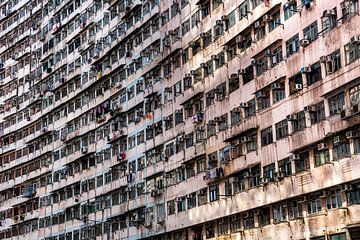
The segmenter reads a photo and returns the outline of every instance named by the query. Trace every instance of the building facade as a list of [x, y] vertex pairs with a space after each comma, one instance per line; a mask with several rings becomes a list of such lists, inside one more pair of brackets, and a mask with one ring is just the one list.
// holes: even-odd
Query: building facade
[[360, 29], [359, 0], [177, 0], [171, 1], [149, 0], [0, 0], [0, 196], [0, 239], [78, 240], [83, 239], [213, 240], [218, 239], [253, 240], [257, 239], [306, 240], [360, 240], [360, 232]]

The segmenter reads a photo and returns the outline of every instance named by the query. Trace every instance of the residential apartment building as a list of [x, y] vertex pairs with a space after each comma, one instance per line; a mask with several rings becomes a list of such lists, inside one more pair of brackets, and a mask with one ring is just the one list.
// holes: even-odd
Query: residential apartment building
[[218, 239], [253, 240], [257, 239], [330, 240], [360, 240], [360, 59], [359, 0], [163, 0], [0, 0], [0, 196], [0, 239], [78, 240], [83, 239], [213, 240]]

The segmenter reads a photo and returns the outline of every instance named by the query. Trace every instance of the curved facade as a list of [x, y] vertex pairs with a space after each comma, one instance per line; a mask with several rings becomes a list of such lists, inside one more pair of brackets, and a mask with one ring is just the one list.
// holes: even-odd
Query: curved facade
[[0, 0], [0, 215], [0, 239], [78, 240], [83, 239], [176, 240], [231, 239], [360, 240], [360, 117], [360, 20], [358, 0], [202, 0], [195, 1], [123, 0], [56, 0], [50, 1]]

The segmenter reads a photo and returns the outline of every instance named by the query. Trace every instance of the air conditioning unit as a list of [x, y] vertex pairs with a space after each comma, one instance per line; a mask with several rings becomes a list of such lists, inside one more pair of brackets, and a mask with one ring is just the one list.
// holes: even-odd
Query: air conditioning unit
[[163, 224], [167, 221], [165, 221], [165, 217], [158, 217], [157, 219], [157, 223], [159, 224]]
[[356, 131], [349, 131], [347, 132], [346, 133], [346, 138], [350, 139], [351, 138], [355, 138], [359, 136], [359, 133]]
[[310, 40], [306, 39], [302, 39], [301, 41], [300, 39], [300, 46], [305, 47], [309, 45], [310, 44]]
[[223, 25], [223, 24], [222, 20], [216, 20], [216, 25], [220, 26]]
[[326, 10], [324, 13], [324, 16], [336, 16], [337, 15], [336, 10], [337, 9], [328, 9], [330, 10]]
[[189, 73], [185, 73], [185, 78], [191, 78], [193, 76]]
[[246, 73], [245, 69], [239, 69], [238, 71], [238, 75], [244, 75]]
[[265, 49], [264, 55], [267, 57], [271, 57], [272, 55], [272, 54], [271, 50], [267, 49], [266, 51]]
[[216, 55], [212, 55], [211, 58], [213, 60], [218, 61], [219, 59], [220, 58]]
[[292, 161], [300, 160], [300, 155], [298, 154], [293, 154], [289, 156], [289, 160]]
[[318, 150], [323, 150], [328, 149], [328, 147], [326, 143], [319, 143], [317, 146]]
[[333, 139], [333, 144], [337, 144], [340, 143], [340, 136], [335, 136]]
[[295, 114], [289, 114], [291, 115], [287, 115], [286, 119], [288, 120], [286, 121], [296, 121], [297, 119], [297, 115]]
[[190, 73], [192, 76], [196, 75], [196, 71], [195, 70], [191, 70]]
[[238, 74], [234, 73], [230, 75], [230, 79], [238, 79], [239, 75], [238, 77]]
[[310, 106], [305, 106], [304, 108], [304, 112], [315, 112], [316, 111], [316, 107], [313, 105], [308, 105]]
[[256, 93], [256, 97], [259, 98], [265, 98], [266, 96], [265, 92], [261, 91], [257, 92]]
[[84, 154], [86, 154], [88, 152], [88, 148], [86, 147], [82, 147], [81, 149], [81, 153]]
[[269, 179], [264, 177], [265, 178], [261, 178], [260, 181], [260, 185], [265, 185], [269, 183], [270, 182]]
[[233, 113], [234, 112], [240, 113], [241, 111], [241, 107], [236, 107], [233, 109]]
[[255, 65], [257, 62], [255, 58], [251, 58], [250, 63], [252, 64], [250, 65]]
[[262, 26], [262, 25], [261, 21], [258, 21], [254, 23], [254, 28], [261, 28]]
[[357, 35], [352, 37], [350, 42], [352, 43], [350, 44], [356, 44], [356, 45], [360, 44], [360, 35]]
[[331, 56], [327, 55], [325, 56], [321, 56], [320, 58], [320, 62], [324, 62], [322, 63], [333, 60], [331, 58]]
[[345, 184], [340, 186], [341, 190], [341, 191], [346, 192], [344, 191], [349, 191], [353, 190], [353, 188], [351, 184]]
[[272, 86], [272, 90], [277, 90], [282, 89], [282, 87], [280, 83], [273, 83]]
[[311, 68], [306, 66], [304, 66], [300, 68], [300, 72], [303, 74], [306, 73], [310, 73], [311, 72]]
[[251, 138], [247, 136], [242, 136], [244, 137], [240, 137], [242, 138], [240, 139], [242, 143], [250, 142], [251, 140]]
[[347, 115], [346, 110], [342, 110], [341, 109], [340, 114], [341, 119], [343, 119], [347, 117]]
[[223, 118], [221, 117], [216, 117], [213, 119], [217, 122], [222, 122], [223, 120]]
[[207, 33], [202, 33], [204, 32], [200, 33], [200, 38], [206, 38], [207, 37]]
[[277, 172], [276, 175], [276, 179], [279, 179], [277, 180], [282, 179], [285, 177], [285, 176], [283, 172]]
[[243, 174], [244, 178], [248, 178], [250, 176], [249, 172], [246, 172]]
[[207, 64], [205, 63], [201, 63], [200, 66], [202, 68], [206, 68], [207, 66]]
[[243, 108], [248, 108], [248, 103], [246, 102], [242, 102], [241, 104], [240, 102], [240, 107]]
[[303, 84], [295, 84], [295, 89], [299, 91], [303, 89]]

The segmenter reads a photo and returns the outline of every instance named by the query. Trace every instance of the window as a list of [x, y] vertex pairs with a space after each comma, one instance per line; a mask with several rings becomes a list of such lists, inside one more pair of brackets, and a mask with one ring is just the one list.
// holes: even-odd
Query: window
[[320, 149], [317, 147], [315, 148], [314, 149], [315, 167], [317, 167], [327, 163], [330, 162], [329, 150], [326, 148]]
[[296, 159], [295, 162], [295, 172], [297, 173], [305, 171], [309, 169], [310, 168], [309, 159], [309, 153], [308, 151], [299, 154], [299, 159]]
[[275, 205], [274, 204], [272, 208], [273, 210], [273, 217], [274, 223], [278, 223], [281, 222], [286, 221], [286, 216], [287, 210], [286, 212], [287, 206], [287, 205], [283, 203], [280, 204]]
[[189, 194], [187, 198], [187, 205], [188, 209], [192, 209], [192, 208], [196, 207], [196, 192]]
[[218, 223], [218, 235], [220, 236], [228, 234], [228, 218], [222, 218], [224, 219], [220, 219]]
[[285, 118], [285, 120], [281, 121], [280, 122], [275, 124], [276, 134], [276, 139], [278, 140], [284, 138], [288, 136], [288, 122]]
[[314, 214], [320, 212], [321, 212], [322, 208], [321, 204], [321, 200], [319, 196], [311, 196], [309, 200], [308, 199], [306, 206], [307, 204], [307, 210], [308, 214]]
[[281, 82], [274, 83], [272, 86], [273, 98], [273, 102], [274, 104], [280, 101], [285, 98], [285, 82], [283, 81], [279, 81]]
[[321, 80], [322, 80], [321, 66], [320, 62], [318, 62], [314, 64], [310, 67], [310, 72], [306, 73], [307, 81], [308, 85], [314, 84], [315, 83]]
[[330, 98], [329, 98], [328, 102], [329, 104], [330, 116], [332, 116], [340, 113], [344, 108], [345, 107], [344, 92], [342, 92], [338, 94]]
[[247, 107], [245, 109], [245, 118], [252, 117], [250, 116], [255, 116], [256, 114], [256, 103], [255, 99], [253, 99], [246, 103]]
[[271, 59], [271, 67], [274, 67], [275, 66], [283, 60], [282, 47], [280, 46], [276, 48], [272, 51], [270, 61]]
[[264, 0], [251, 0], [251, 1], [253, 8], [254, 8], [261, 4]]
[[228, 16], [227, 27], [228, 29], [235, 25], [236, 23], [236, 10], [232, 11]]
[[334, 192], [330, 192], [330, 193], [326, 198], [326, 204], [328, 210], [342, 207], [342, 196], [340, 191], [336, 192], [332, 191]]
[[325, 119], [325, 112], [324, 103], [322, 100], [322, 102], [315, 104], [313, 111], [310, 111], [310, 114], [311, 124], [315, 124]]
[[227, 129], [228, 125], [228, 118], [227, 114], [225, 114], [220, 117], [219, 118], [218, 123], [218, 127], [219, 131], [223, 131]]
[[260, 208], [258, 217], [259, 219], [259, 225], [261, 226], [265, 226], [269, 224], [270, 224], [270, 208], [263, 208], [265, 209], [261, 209]]
[[209, 15], [211, 11], [210, 6], [210, 1], [205, 1], [205, 2], [201, 4], [201, 13], [202, 19], [203, 19]]
[[346, 195], [347, 203], [350, 205], [356, 204], [360, 204], [360, 187], [358, 184], [354, 186], [350, 185], [351, 189], [351, 190], [346, 192]]
[[337, 21], [338, 23], [337, 16], [337, 10], [335, 7], [334, 9], [328, 10], [325, 11], [321, 19], [322, 21], [322, 33], [326, 33], [328, 32], [337, 26]]
[[[350, 156], [350, 145], [349, 140], [345, 138], [342, 136], [338, 136], [334, 138], [333, 147], [333, 158], [334, 160], [338, 160]], [[335, 141], [336, 138], [336, 143]]]
[[188, 148], [194, 145], [194, 137], [193, 133], [190, 133], [186, 135], [185, 138], [186, 141], [185, 142], [186, 148]]
[[250, 188], [254, 187], [259, 186], [260, 180], [260, 165], [258, 165], [253, 167], [252, 166], [249, 170], [249, 174], [248, 183], [249, 188]]
[[336, 234], [330, 235], [330, 240], [345, 240], [347, 239], [346, 234], [347, 233], [338, 233], [340, 234]]
[[210, 137], [215, 135], [216, 133], [216, 125], [214, 121], [212, 120], [213, 121], [209, 121], [209, 123], [207, 125], [207, 136]]
[[241, 230], [241, 218], [240, 214], [237, 214], [230, 217], [230, 227], [231, 233], [237, 232]]
[[206, 238], [211, 238], [215, 237], [215, 225], [212, 221], [211, 223], [207, 223], [205, 226]]
[[243, 214], [243, 225], [245, 229], [249, 229], [254, 228], [255, 224], [254, 223], [254, 216], [253, 212], [248, 212]]
[[288, 19], [297, 13], [297, 2], [295, 1], [291, 1], [284, 5], [284, 17], [286, 21]]
[[318, 236], [320, 237], [315, 237], [309, 239], [311, 240], [325, 240], [325, 237], [323, 236]]
[[249, 0], [245, 0], [239, 7], [239, 18], [240, 20], [244, 18], [247, 18], [249, 11], [250, 11]]
[[355, 138], [354, 141], [354, 153], [356, 154], [360, 154], [360, 138]]
[[255, 22], [254, 27], [254, 35], [255, 41], [259, 41], [265, 37], [266, 33], [265, 26], [265, 22], [262, 22], [262, 20], [257, 20], [259, 21]]
[[215, 94], [215, 90], [212, 90], [207, 93], [206, 94], [206, 105], [207, 107], [212, 105], [214, 104]]
[[263, 167], [263, 177], [268, 179], [268, 180], [272, 182], [274, 181], [275, 169], [275, 163], [273, 163], [267, 166]]
[[325, 66], [326, 72], [327, 75], [331, 74], [337, 71], [341, 68], [341, 61], [340, 54], [340, 50], [336, 50], [336, 51], [332, 53], [328, 56], [327, 57], [326, 61], [324, 62]]
[[192, 13], [191, 20], [191, 28], [193, 28], [198, 25], [199, 22], [200, 24], [200, 12], [199, 10], [197, 11], [193, 14]]
[[287, 176], [291, 175], [292, 172], [291, 167], [291, 162], [289, 158], [285, 158], [287, 159], [281, 160], [278, 162], [279, 173], [281, 173], [284, 175], [282, 176]]
[[345, 56], [345, 64], [347, 65], [354, 62], [358, 59], [360, 58], [360, 45], [358, 44], [353, 44], [349, 43], [344, 46]]
[[270, 94], [270, 90], [263, 90], [256, 93], [256, 97], [258, 102], [258, 108], [259, 110], [263, 110], [270, 107], [270, 101], [271, 103]]
[[254, 134], [253, 134], [248, 137], [248, 141], [246, 142], [246, 146], [247, 152], [256, 151], [258, 147], [258, 140], [257, 133], [256, 133]]
[[304, 38], [310, 41], [311, 42], [315, 41], [318, 37], [318, 32], [317, 21], [314, 22], [303, 30]]
[[259, 59], [256, 64], [256, 75], [259, 76], [264, 73], [268, 70], [268, 61], [267, 57], [263, 57]]
[[254, 68], [251, 64], [251, 66], [247, 67], [242, 74], [243, 84], [245, 84], [249, 82], [254, 79]]
[[177, 201], [177, 208], [178, 212], [181, 212], [186, 210], [186, 198], [185, 196], [183, 197], [179, 197]]
[[286, 56], [288, 57], [294, 54], [295, 53], [299, 52], [299, 34], [296, 34], [296, 35], [287, 41], [286, 42]]
[[273, 137], [272, 128], [271, 126], [261, 131], [261, 140], [262, 146], [265, 146], [272, 143], [273, 141]]
[[176, 214], [175, 213], [175, 200], [170, 200], [172, 201], [168, 201], [167, 204], [167, 209], [168, 215]]
[[215, 150], [215, 152], [208, 154], [208, 169], [212, 169], [217, 167], [218, 165], [218, 160], [217, 153]]
[[290, 94], [291, 95], [298, 92], [302, 90], [303, 86], [302, 74], [300, 73], [297, 74], [289, 78], [289, 82]]
[[345, 21], [356, 15], [359, 11], [359, 4], [358, 0], [346, 0], [342, 2], [341, 3], [340, 5], [341, 7], [343, 19]]
[[230, 196], [232, 196], [233, 192], [232, 190], [232, 186], [231, 179], [229, 178], [227, 178], [225, 182], [225, 195]]
[[183, 114], [182, 110], [175, 110], [175, 125], [177, 125], [181, 123], [183, 123]]
[[206, 204], [208, 202], [207, 197], [207, 188], [202, 188], [204, 189], [199, 190], [198, 195], [198, 206], [200, 206]]
[[237, 173], [233, 178], [233, 185], [234, 193], [238, 193], [244, 191], [245, 189], [245, 172], [243, 171], [244, 172]]
[[229, 146], [222, 149], [219, 150], [219, 153], [220, 163], [224, 164], [229, 162], [230, 160], [230, 147]]
[[304, 130], [306, 126], [306, 122], [305, 113], [303, 110], [295, 115], [296, 117], [295, 119], [291, 121], [292, 127], [292, 133], [295, 133]]
[[239, 123], [241, 120], [241, 112], [237, 109], [235, 109], [230, 112], [231, 118], [231, 125], [235, 125]]
[[213, 186], [209, 186], [209, 196], [210, 202], [211, 202], [219, 200], [219, 185], [211, 185]]
[[302, 216], [302, 207], [301, 202], [295, 199], [296, 200], [290, 200], [288, 203], [288, 215], [290, 220], [292, 220], [298, 218]]
[[190, 30], [190, 19], [186, 20], [186, 21], [182, 23], [181, 27], [182, 31], [182, 36], [186, 35]]
[[269, 32], [273, 31], [275, 28], [281, 25], [281, 22], [280, 11], [275, 12], [277, 13], [272, 14], [272, 20], [268, 22], [269, 30]]

